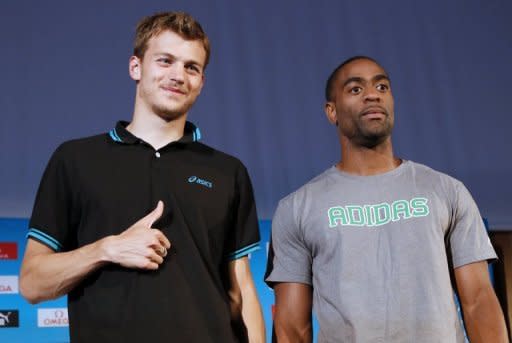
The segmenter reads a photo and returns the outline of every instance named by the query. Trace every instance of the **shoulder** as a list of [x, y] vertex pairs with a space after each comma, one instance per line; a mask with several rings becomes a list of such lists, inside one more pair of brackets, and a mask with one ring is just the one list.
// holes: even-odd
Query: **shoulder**
[[64, 142], [59, 145], [55, 152], [62, 155], [76, 154], [76, 153], [81, 151], [95, 149], [100, 146], [105, 145], [109, 142], [109, 138], [106, 133], [102, 133], [102, 134], [69, 140]]
[[[100, 149], [97, 148], [98, 144], [103, 144], [100, 142], [107, 142], [106, 134], [103, 134], [90, 137], [75, 139], [63, 142], [55, 149], [48, 161], [42, 178], [42, 182], [49, 183], [60, 183], [71, 180], [79, 174], [81, 170], [91, 164], [95, 157], [90, 158], [86, 158], [83, 156], [95, 156]], [[92, 152], [87, 155], [86, 151]]]
[[452, 176], [451, 176], [443, 172], [434, 169], [430, 167], [423, 164], [411, 161], [407, 161], [409, 167], [409, 171], [418, 179], [423, 179], [430, 180], [433, 184], [441, 182], [444, 185], [450, 185], [457, 186], [463, 183]]
[[335, 181], [333, 175], [334, 172], [332, 167], [314, 177], [296, 190], [286, 196], [279, 201], [278, 208], [283, 206], [296, 208], [299, 207], [303, 207], [309, 199], [310, 200], [315, 199], [319, 195], [325, 192]]
[[442, 172], [422, 164], [409, 161], [409, 165], [408, 172], [411, 173], [414, 184], [424, 189], [427, 189], [438, 195], [439, 199], [445, 199], [452, 205], [458, 201], [462, 194], [469, 194], [468, 190], [462, 182], [454, 177]]
[[109, 140], [107, 134], [103, 133], [97, 135], [69, 140], [62, 143], [55, 149], [50, 159], [50, 163], [66, 164], [76, 160], [80, 160], [80, 158], [88, 153], [96, 154], [102, 150], [101, 147], [107, 145]]

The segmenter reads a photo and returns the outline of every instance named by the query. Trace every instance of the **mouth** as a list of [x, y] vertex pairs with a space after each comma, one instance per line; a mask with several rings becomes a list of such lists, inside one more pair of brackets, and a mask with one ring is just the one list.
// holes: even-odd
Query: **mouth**
[[381, 119], [388, 116], [387, 112], [384, 108], [380, 107], [370, 107], [368, 108], [367, 108], [362, 111], [360, 116], [371, 120], [372, 119]]
[[179, 88], [170, 86], [163, 86], [161, 87], [164, 91], [169, 92], [173, 94], [184, 95], [187, 93], [185, 91]]

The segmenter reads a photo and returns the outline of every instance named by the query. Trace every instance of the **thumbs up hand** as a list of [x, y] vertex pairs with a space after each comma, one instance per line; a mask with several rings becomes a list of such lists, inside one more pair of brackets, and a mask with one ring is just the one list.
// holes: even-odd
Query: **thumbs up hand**
[[164, 205], [162, 201], [159, 201], [155, 209], [118, 235], [112, 236], [105, 240], [105, 248], [107, 260], [128, 268], [135, 268], [152, 270], [156, 270], [163, 261], [163, 257], [167, 256], [167, 250], [171, 245], [169, 241], [161, 231], [151, 226], [162, 216]]

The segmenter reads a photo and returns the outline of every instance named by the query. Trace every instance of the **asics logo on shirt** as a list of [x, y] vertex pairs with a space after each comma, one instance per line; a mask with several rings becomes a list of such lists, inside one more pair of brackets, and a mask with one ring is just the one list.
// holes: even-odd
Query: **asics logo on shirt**
[[383, 202], [384, 203], [365, 205], [355, 205], [335, 206], [328, 209], [329, 228], [334, 228], [338, 226], [361, 226], [372, 227], [384, 225], [388, 223], [412, 218], [428, 216], [430, 212], [428, 204], [428, 199], [423, 197], [416, 197], [409, 200], [397, 200], [391, 203]]
[[213, 188], [213, 183], [209, 181], [199, 178], [196, 176], [191, 176], [188, 178], [188, 182], [191, 183], [195, 183], [203, 186], [209, 188]]

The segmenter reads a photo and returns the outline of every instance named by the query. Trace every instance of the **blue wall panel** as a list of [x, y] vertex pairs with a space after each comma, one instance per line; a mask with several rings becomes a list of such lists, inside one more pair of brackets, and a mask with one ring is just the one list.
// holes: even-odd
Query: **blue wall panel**
[[211, 62], [206, 71], [206, 83], [189, 116], [201, 129], [206, 143], [238, 157], [245, 163], [252, 178], [260, 219], [270, 219], [279, 200], [339, 160], [340, 152], [335, 128], [328, 123], [323, 112], [325, 82], [329, 74], [343, 59], [358, 53], [376, 57], [390, 72], [395, 103], [394, 149], [398, 156], [426, 164], [465, 182], [493, 229], [512, 228], [509, 196], [512, 192], [512, 140], [508, 139], [512, 123], [509, 98], [512, 67], [511, 21], [512, 4], [511, 0], [397, 1], [265, 0], [257, 1], [241, 0], [109, 1], [19, 0], [0, 2], [0, 27], [2, 78], [0, 85], [0, 217], [28, 217], [42, 172], [53, 150], [64, 140], [106, 132], [120, 119], [130, 120], [133, 109], [134, 83], [127, 74], [135, 24], [142, 16], [163, 10], [185, 10], [197, 17], [210, 37], [212, 48]]
[[[29, 342], [46, 343], [52, 343], [69, 342], [68, 327], [38, 327], [38, 309], [62, 309], [67, 307], [65, 297], [54, 300], [41, 303], [37, 305], [31, 305], [19, 294], [3, 294], [0, 290], [0, 313], [3, 313], [7, 310], [17, 310], [19, 314], [19, 327], [4, 327], [0, 326], [0, 342], [13, 343], [25, 343]], [[21, 263], [25, 248], [28, 220], [24, 219], [8, 219], [0, 218], [0, 245], [4, 242], [15, 242], [18, 246], [18, 258], [14, 260], [6, 259], [0, 259], [0, 280], [5, 276], [18, 276]], [[52, 322], [50, 317], [46, 317], [46, 325], [58, 324], [60, 320], [65, 320], [65, 314], [59, 311], [50, 310], [50, 314], [53, 318]]]

